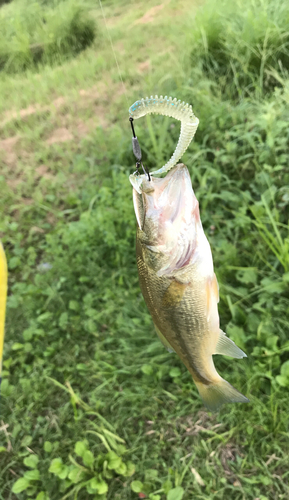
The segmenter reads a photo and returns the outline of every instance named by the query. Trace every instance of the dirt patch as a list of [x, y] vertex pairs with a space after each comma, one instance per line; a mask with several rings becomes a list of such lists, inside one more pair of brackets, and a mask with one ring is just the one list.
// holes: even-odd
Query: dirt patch
[[[18, 111], [13, 110], [2, 115], [2, 123], [0, 118], [0, 127], [15, 119], [26, 121], [30, 117], [37, 116], [36, 122], [28, 123], [28, 129], [38, 128], [38, 117], [43, 117], [43, 134], [41, 138], [42, 147], [51, 147], [58, 144], [63, 148], [67, 148], [78, 143], [95, 132], [98, 127], [107, 128], [112, 123], [109, 114], [112, 92], [116, 101], [124, 93], [124, 87], [119, 83], [112, 82], [109, 77], [104, 82], [102, 81], [87, 89], [83, 88], [71, 95], [54, 97], [49, 105], [41, 106], [37, 104], [32, 104], [26, 108]], [[4, 166], [9, 167], [5, 176], [8, 187], [16, 192], [25, 181], [26, 169], [23, 164], [33, 166], [35, 179], [54, 179], [54, 175], [46, 165], [35, 165], [34, 156], [34, 145], [30, 138], [23, 133], [11, 137], [0, 139], [0, 158]]]
[[32, 226], [30, 229], [30, 233], [41, 233], [41, 234], [45, 233], [44, 229], [37, 226]]
[[23, 120], [23, 119], [32, 115], [42, 110], [43, 109], [39, 106], [30, 105], [28, 108], [22, 109], [18, 111], [7, 111], [4, 115], [4, 120], [1, 121], [0, 126], [3, 127], [8, 123], [13, 120], [19, 119], [19, 118]]
[[220, 452], [219, 454], [221, 463], [226, 476], [229, 478], [231, 478], [235, 481], [236, 480], [235, 473], [231, 470], [230, 466], [230, 462], [235, 462], [237, 458], [237, 456], [244, 458], [244, 455], [239, 448], [239, 447], [232, 443], [227, 443], [225, 446], [221, 447]]
[[[84, 120], [78, 119], [76, 122], [73, 117], [69, 114], [61, 116], [60, 122], [62, 127], [55, 129], [45, 142], [49, 146], [57, 143], [61, 143], [68, 142], [72, 140], [82, 139], [89, 135], [97, 126], [102, 126], [100, 127], [106, 128], [109, 124], [107, 119], [105, 118], [106, 114], [104, 106], [93, 105], [92, 108], [94, 112], [95, 116], [91, 118]], [[44, 178], [47, 174], [47, 172], [44, 172]], [[76, 113], [77, 115], [77, 108]]]
[[[0, 123], [0, 127], [4, 127], [8, 123], [13, 120], [21, 119], [22, 120], [35, 114], [49, 112], [51, 109], [51, 105], [44, 106], [36, 105], [30, 105], [26, 108], [22, 109], [18, 111], [7, 111], [4, 115], [4, 119]], [[59, 109], [65, 105], [66, 101], [64, 97], [60, 96], [51, 103], [54, 108]]]
[[213, 425], [216, 419], [216, 415], [209, 416], [205, 411], [199, 411], [196, 417], [191, 415], [183, 417], [178, 418], [176, 424], [179, 429], [187, 435], [193, 436], [197, 435], [201, 432], [208, 430], [213, 430], [221, 426], [223, 424], [217, 424]]
[[25, 205], [29, 206], [34, 204], [34, 200], [31, 198], [21, 198], [21, 203]]
[[91, 97], [91, 96], [95, 97], [99, 97], [99, 94], [96, 88], [94, 87], [90, 88], [92, 89], [80, 89], [79, 91], [79, 95], [83, 97], [87, 97], [87, 96]]
[[18, 141], [19, 140], [19, 136], [15, 136], [5, 139], [1, 140], [0, 143], [0, 149], [2, 149], [7, 153], [11, 152]]
[[50, 213], [48, 213], [46, 217], [47, 222], [52, 226], [54, 226], [56, 224], [57, 220], [56, 216], [54, 214]]
[[59, 97], [52, 102], [54, 103], [52, 103], [55, 108], [58, 109], [65, 105], [66, 101], [66, 99], [62, 96]]
[[17, 155], [14, 149], [19, 139], [19, 136], [14, 136], [6, 139], [1, 140], [0, 143], [0, 153], [1, 155], [1, 150], [4, 154], [4, 162], [9, 166], [13, 166], [17, 161]]
[[147, 60], [138, 64], [138, 70], [140, 73], [144, 73], [148, 71], [149, 71], [150, 67], [150, 60]]
[[[51, 136], [46, 140], [47, 144], [51, 144], [69, 141], [74, 138], [74, 132], [76, 129], [76, 135], [82, 137], [88, 133], [91, 129], [98, 125], [105, 127], [109, 124], [106, 119], [107, 113], [107, 100], [114, 88], [114, 95], [118, 96], [123, 94], [124, 90], [122, 85], [116, 85], [107, 80], [106, 83], [102, 82], [88, 89], [80, 89], [78, 92], [80, 98], [75, 98], [60, 96], [54, 99], [50, 105], [42, 106], [35, 104], [27, 107], [18, 111], [10, 111], [5, 113], [3, 119], [0, 123], [0, 128], [3, 127], [12, 120], [17, 119], [26, 120], [24, 119], [35, 114], [51, 113], [53, 119], [55, 114], [60, 120], [60, 125], [58, 119], [58, 126]], [[90, 118], [86, 124], [83, 119], [75, 124], [75, 116], [85, 109], [93, 109], [95, 118], [92, 122]], [[10, 147], [10, 138], [0, 142], [0, 149], [6, 149]], [[15, 160], [15, 156], [10, 153], [9, 165]], [[13, 148], [13, 140], [10, 149]], [[73, 133], [68, 131], [73, 129]], [[63, 131], [64, 128], [68, 130]]]
[[15, 190], [16, 190], [19, 185], [22, 184], [23, 180], [19, 179], [21, 178], [18, 178], [14, 179], [10, 179], [6, 180], [7, 185], [14, 191]]
[[[216, 415], [209, 416], [206, 411], [200, 411], [195, 415], [189, 415], [177, 418], [172, 426], [169, 422], [165, 431], [166, 441], [173, 441], [179, 438], [184, 438], [188, 436], [196, 436], [201, 433], [205, 435], [208, 430], [213, 431], [218, 429], [224, 424], [216, 424]], [[180, 459], [181, 461], [192, 455], [192, 453], [190, 453], [184, 457]]]
[[33, 114], [37, 112], [39, 107], [32, 105], [31, 105], [27, 107], [29, 108], [23, 109], [22, 109], [18, 112], [12, 113], [11, 117], [16, 118], [18, 118], [19, 115], [22, 119]]
[[77, 135], [80, 137], [84, 137], [89, 134], [90, 128], [86, 122], [80, 121], [77, 125], [76, 129], [77, 131]]
[[73, 140], [74, 136], [70, 133], [68, 129], [63, 127], [64, 128], [59, 128], [55, 130], [54, 131], [52, 134], [46, 141], [47, 144], [50, 145], [57, 143], [61, 143]]
[[48, 179], [52, 179], [53, 177], [53, 176], [50, 172], [49, 174], [49, 170], [47, 166], [43, 164], [44, 165], [41, 165], [35, 169], [36, 177], [38, 177]]
[[142, 24], [146, 24], [152, 22], [157, 13], [161, 11], [164, 7], [165, 5], [163, 2], [162, 4], [155, 6], [150, 9], [140, 18], [136, 20], [133, 24], [133, 25]]
[[126, 51], [123, 41], [118, 41], [115, 46], [115, 50], [118, 55], [125, 55], [126, 53]]

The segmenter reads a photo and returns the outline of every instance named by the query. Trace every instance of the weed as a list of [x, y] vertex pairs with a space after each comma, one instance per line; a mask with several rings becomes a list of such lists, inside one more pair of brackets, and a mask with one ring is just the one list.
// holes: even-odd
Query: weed
[[203, 69], [209, 77], [217, 77], [224, 93], [230, 97], [240, 97], [254, 94], [258, 95], [270, 91], [279, 85], [278, 79], [274, 78], [272, 70], [275, 70], [282, 75], [287, 75], [287, 71], [289, 59], [289, 39], [287, 27], [289, 12], [287, 4], [281, 0], [274, 3], [270, 0], [253, 2], [249, 0], [235, 3], [227, 2], [223, 3], [222, 7], [211, 2], [202, 8], [196, 18], [196, 28], [193, 35], [193, 42], [192, 59], [193, 63], [201, 63]]
[[0, 10], [0, 68], [7, 72], [17, 72], [26, 70], [41, 63], [48, 64], [58, 63], [80, 52], [93, 43], [96, 33], [96, 26], [94, 21], [83, 7], [73, 1], [62, 1], [50, 7], [40, 2], [27, 2], [23, 0], [14, 0], [12, 4]]

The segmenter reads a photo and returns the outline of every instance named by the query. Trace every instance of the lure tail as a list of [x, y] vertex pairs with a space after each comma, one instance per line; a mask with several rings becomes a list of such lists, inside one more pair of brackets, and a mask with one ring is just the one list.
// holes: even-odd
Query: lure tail
[[220, 377], [217, 381], [208, 385], [199, 382], [195, 382], [197, 386], [200, 395], [205, 405], [209, 410], [214, 411], [218, 410], [221, 405], [228, 403], [235, 403], [239, 402], [243, 403], [247, 403], [250, 401], [245, 396], [238, 391], [230, 384], [225, 380]]

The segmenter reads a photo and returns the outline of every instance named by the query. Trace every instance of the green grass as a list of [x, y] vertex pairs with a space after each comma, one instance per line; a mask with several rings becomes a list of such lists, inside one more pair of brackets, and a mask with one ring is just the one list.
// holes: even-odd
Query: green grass
[[[117, 53], [126, 92], [121, 85], [99, 7], [88, 3], [90, 15], [103, 28], [99, 38], [83, 52], [57, 66], [45, 64], [16, 75], [4, 74], [0, 82], [0, 126], [3, 166], [0, 177], [0, 232], [9, 262], [9, 292], [0, 423], [0, 500], [78, 498], [137, 499], [140, 492], [152, 500], [230, 499], [245, 500], [288, 499], [288, 422], [289, 352], [288, 329], [289, 295], [288, 227], [289, 183], [288, 158], [289, 81], [285, 69], [276, 63], [280, 56], [280, 40], [271, 44], [271, 58], [261, 74], [260, 57], [255, 64], [245, 54], [255, 54], [258, 47], [264, 46], [268, 26], [284, 36], [287, 2], [240, 2], [232, 14], [209, 1], [203, 6], [192, 6], [190, 1], [171, 1], [146, 24], [133, 24], [157, 2], [139, 3], [103, 2], [110, 33]], [[135, 219], [128, 176], [134, 169], [127, 109], [137, 98], [152, 94], [167, 94], [190, 101], [201, 122], [193, 143], [183, 158], [191, 173], [193, 187], [199, 200], [203, 226], [211, 244], [216, 274], [220, 285], [219, 309], [222, 329], [248, 354], [248, 359], [237, 361], [217, 356], [215, 360], [220, 374], [250, 398], [250, 405], [227, 405], [217, 414], [206, 413], [188, 372], [175, 355], [166, 352], [157, 338], [139, 288], [135, 258]], [[134, 123], [148, 168], [154, 169], [172, 154], [179, 134], [178, 124], [156, 117]], [[65, 129], [70, 135], [65, 143], [55, 140]], [[17, 5], [15, 0], [3, 9]]]
[[195, 25], [191, 35], [194, 42], [194, 47], [192, 51], [192, 60], [194, 64], [201, 64], [203, 70], [211, 78], [217, 77], [218, 82], [223, 91], [229, 96], [258, 95], [272, 91], [280, 83], [280, 77], [288, 77], [289, 47], [288, 23], [289, 17], [289, 8], [287, 3], [282, 1], [271, 2], [259, 0], [241, 0], [233, 4], [225, 1], [221, 8], [218, 2], [211, 2], [200, 9], [196, 17]]
[[80, 52], [91, 45], [96, 35], [96, 24], [84, 7], [74, 1], [66, 0], [55, 1], [48, 4], [42, 1], [32, 2], [25, 0], [15, 0], [10, 4], [0, 9], [0, 69], [9, 73], [17, 73], [42, 64], [56, 64]]

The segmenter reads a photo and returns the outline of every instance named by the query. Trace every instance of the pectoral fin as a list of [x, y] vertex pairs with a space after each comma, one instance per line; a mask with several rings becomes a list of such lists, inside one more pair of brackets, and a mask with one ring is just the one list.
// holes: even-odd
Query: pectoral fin
[[232, 340], [227, 337], [225, 333], [221, 330], [219, 330], [219, 338], [217, 344], [216, 349], [214, 354], [220, 354], [240, 359], [247, 356]]
[[164, 336], [156, 326], [155, 324], [155, 328], [158, 336], [162, 343], [165, 347], [170, 353], [175, 352], [173, 348], [171, 346], [167, 340]]

